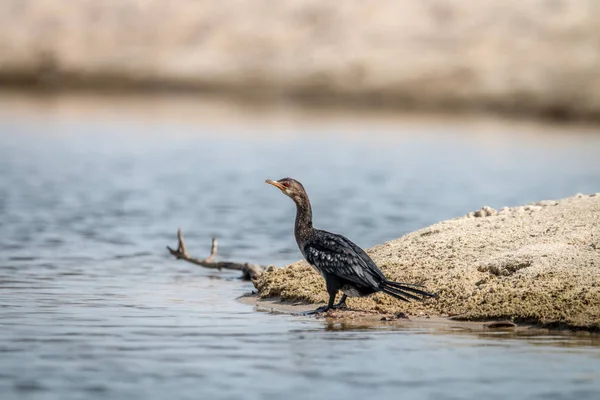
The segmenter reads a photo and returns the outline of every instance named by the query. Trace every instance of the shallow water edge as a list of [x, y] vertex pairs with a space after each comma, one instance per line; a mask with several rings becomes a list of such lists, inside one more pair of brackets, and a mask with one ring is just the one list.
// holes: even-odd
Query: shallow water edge
[[315, 309], [318, 305], [300, 301], [292, 301], [275, 298], [261, 298], [255, 294], [247, 293], [236, 299], [241, 303], [253, 306], [256, 311], [273, 314], [292, 315], [302, 318], [311, 318], [319, 320], [324, 320], [329, 324], [335, 324], [344, 329], [425, 329], [442, 333], [454, 333], [458, 332], [471, 333], [489, 333], [500, 332], [531, 336], [552, 334], [575, 338], [585, 337], [600, 345], [600, 332], [591, 331], [558, 325], [540, 325], [523, 321], [516, 321], [493, 319], [477, 321], [462, 319], [460, 315], [456, 316], [439, 316], [422, 313], [418, 315], [381, 313], [350, 308], [346, 310], [334, 310], [309, 317], [301, 313]]

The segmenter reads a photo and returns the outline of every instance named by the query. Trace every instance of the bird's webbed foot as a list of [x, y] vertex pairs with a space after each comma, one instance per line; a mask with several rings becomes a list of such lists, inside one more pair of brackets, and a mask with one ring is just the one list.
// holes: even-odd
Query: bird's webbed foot
[[346, 302], [347, 296], [344, 294], [338, 303], [332, 306], [333, 309], [343, 309], [347, 308]]
[[302, 311], [301, 315], [312, 315], [321, 313], [326, 312], [330, 309], [332, 308], [327, 305], [325, 306], [321, 306], [314, 310], [303, 312]]

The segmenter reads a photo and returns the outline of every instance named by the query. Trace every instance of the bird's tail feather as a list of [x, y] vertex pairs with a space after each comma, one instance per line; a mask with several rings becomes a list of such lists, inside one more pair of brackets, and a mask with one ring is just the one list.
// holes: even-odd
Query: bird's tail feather
[[406, 301], [410, 301], [407, 299], [422, 300], [427, 297], [437, 297], [433, 294], [423, 290], [417, 289], [413, 286], [423, 286], [419, 285], [414, 285], [403, 283], [388, 281], [382, 282], [380, 287], [383, 292], [401, 300]]
[[401, 282], [397, 282], [389, 281], [387, 282], [395, 286], [402, 285], [400, 286], [418, 287], [424, 288], [423, 287], [425, 286], [422, 284], [413, 283]]
[[398, 291], [394, 289], [388, 288], [383, 288], [382, 291], [387, 294], [393, 297], [403, 301], [407, 302], [411, 301], [407, 298], [403, 296], [406, 296], [419, 300], [421, 299], [417, 297], [409, 294], [405, 292]]

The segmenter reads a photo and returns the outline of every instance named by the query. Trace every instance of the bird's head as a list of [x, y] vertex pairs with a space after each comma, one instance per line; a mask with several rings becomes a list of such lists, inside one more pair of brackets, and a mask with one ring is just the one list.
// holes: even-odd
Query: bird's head
[[275, 181], [268, 179], [265, 182], [274, 186], [281, 190], [283, 194], [293, 199], [297, 204], [306, 198], [306, 192], [302, 184], [296, 180], [291, 178], [284, 178], [277, 181]]

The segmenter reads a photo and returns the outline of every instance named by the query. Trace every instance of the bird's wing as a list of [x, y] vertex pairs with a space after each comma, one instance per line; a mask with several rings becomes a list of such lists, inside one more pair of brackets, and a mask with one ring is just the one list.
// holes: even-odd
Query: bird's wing
[[323, 272], [340, 277], [360, 285], [377, 287], [380, 281], [385, 279], [383, 275], [369, 256], [359, 247], [348, 239], [343, 236], [324, 231], [318, 231], [318, 234], [306, 244], [304, 249], [307, 261]]

